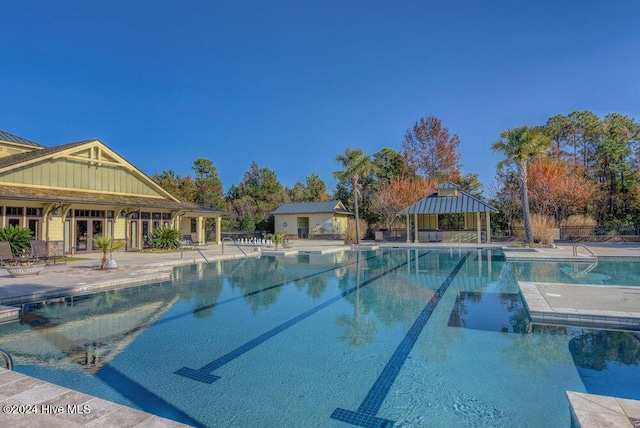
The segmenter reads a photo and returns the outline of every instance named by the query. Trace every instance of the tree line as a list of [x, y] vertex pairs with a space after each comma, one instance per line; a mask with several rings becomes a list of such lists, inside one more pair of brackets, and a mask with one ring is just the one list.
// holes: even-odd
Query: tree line
[[[153, 180], [180, 199], [229, 212], [223, 221], [223, 230], [273, 230], [273, 217], [269, 214], [283, 203], [337, 199], [352, 211], [358, 210], [358, 218], [367, 224], [388, 227], [402, 224], [396, 213], [430, 194], [441, 182], [452, 181], [474, 196], [482, 198], [483, 187], [475, 173], [462, 174], [459, 149], [460, 141], [438, 118], [431, 116], [420, 119], [406, 131], [397, 148], [386, 147], [370, 155], [358, 148], [349, 147], [334, 157], [339, 168], [332, 174], [338, 183], [331, 193], [318, 174], [313, 173], [291, 187], [283, 186], [272, 169], [252, 162], [239, 183], [233, 185], [225, 192], [212, 160], [197, 158], [192, 165], [193, 175], [179, 176], [172, 169], [154, 174]], [[526, 221], [529, 213], [547, 216], [559, 227], [572, 214], [583, 214], [604, 225], [637, 223], [640, 212], [640, 125], [633, 119], [615, 112], [600, 118], [588, 110], [553, 116], [542, 126], [524, 126], [503, 131], [491, 147], [505, 155], [505, 160], [498, 163], [492, 197], [488, 202], [501, 210], [492, 222], [500, 228], [507, 228], [517, 221]]]
[[530, 243], [530, 213], [550, 220], [555, 227], [562, 227], [570, 216], [580, 215], [583, 221], [605, 226], [620, 226], [638, 224], [640, 217], [640, 124], [632, 118], [618, 113], [610, 113], [601, 118], [590, 111], [575, 111], [566, 115], [558, 114], [548, 119], [544, 125], [535, 127], [525, 126], [513, 128], [502, 132], [499, 140], [491, 148], [505, 155], [505, 160], [498, 164], [494, 205], [501, 210], [499, 218], [505, 229], [521, 219], [524, 223], [526, 240]]

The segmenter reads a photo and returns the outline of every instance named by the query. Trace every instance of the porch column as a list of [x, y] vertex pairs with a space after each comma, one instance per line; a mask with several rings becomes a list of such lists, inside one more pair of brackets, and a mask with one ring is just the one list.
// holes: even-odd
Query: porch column
[[216, 218], [216, 242], [219, 246], [220, 245], [222, 241], [221, 236], [221, 218], [220, 216]]
[[418, 215], [416, 212], [414, 215], [414, 243], [419, 243], [418, 232]]
[[491, 243], [491, 238], [490, 219], [490, 213], [488, 210], [486, 213], [486, 230], [487, 236], [486, 241], [487, 243]]
[[480, 212], [477, 212], [476, 215], [476, 219], [477, 237], [477, 243], [480, 244], [481, 242], [481, 225]]
[[205, 242], [204, 231], [204, 225], [203, 218], [204, 217], [201, 216], [197, 217], [197, 234], [196, 239], [198, 244], [201, 245], [207, 243]]
[[410, 232], [410, 219], [409, 214], [406, 214], [406, 242], [409, 243], [410, 243], [411, 239]]

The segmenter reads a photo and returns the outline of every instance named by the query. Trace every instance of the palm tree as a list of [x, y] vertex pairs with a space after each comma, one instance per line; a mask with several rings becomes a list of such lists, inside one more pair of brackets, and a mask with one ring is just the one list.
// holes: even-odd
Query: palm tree
[[500, 135], [500, 140], [496, 141], [492, 146], [492, 150], [501, 152], [508, 158], [498, 163], [499, 167], [507, 163], [515, 163], [518, 173], [521, 195], [525, 233], [525, 241], [528, 246], [533, 242], [531, 221], [529, 207], [527, 181], [527, 173], [528, 163], [531, 158], [544, 154], [551, 146], [551, 142], [539, 127], [534, 127], [522, 126], [504, 130]]
[[93, 245], [95, 249], [102, 251], [103, 255], [101, 261], [101, 265], [100, 269], [106, 269], [107, 263], [107, 254], [111, 252], [120, 250], [124, 246], [125, 242], [123, 241], [115, 241], [112, 237], [100, 235], [93, 237]]
[[342, 166], [344, 170], [334, 171], [333, 175], [337, 179], [344, 182], [351, 181], [354, 197], [354, 204], [356, 227], [356, 244], [360, 244], [360, 237], [358, 203], [358, 193], [359, 184], [358, 182], [361, 177], [366, 177], [374, 172], [375, 166], [368, 155], [367, 155], [360, 149], [347, 148], [344, 153], [336, 156], [336, 159]]

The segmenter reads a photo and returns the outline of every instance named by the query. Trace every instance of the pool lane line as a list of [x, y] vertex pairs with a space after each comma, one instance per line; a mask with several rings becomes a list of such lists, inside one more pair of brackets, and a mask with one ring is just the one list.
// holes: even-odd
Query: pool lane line
[[362, 427], [392, 427], [396, 422], [387, 419], [375, 417], [390, 390], [405, 361], [434, 310], [451, 283], [472, 252], [468, 252], [458, 263], [441, 285], [418, 316], [389, 360], [357, 410], [353, 411], [341, 408], [335, 409], [330, 418]]
[[[255, 295], [281, 287], [293, 282], [293, 283], [304, 280], [330, 272], [334, 271], [341, 268], [350, 266], [358, 262], [354, 261], [352, 262], [330, 268], [297, 278], [291, 279], [284, 282], [273, 285], [238, 296], [232, 297], [222, 301], [213, 303], [199, 307], [190, 311], [170, 316], [162, 319], [155, 322], [151, 327], [175, 320], [190, 315], [222, 305]], [[368, 261], [382, 256], [377, 254], [362, 260], [364, 261]], [[389, 254], [385, 252], [381, 255]]]
[[137, 382], [121, 372], [110, 364], [106, 364], [96, 373], [95, 377], [99, 379], [125, 398], [133, 403], [140, 409], [145, 412], [195, 427], [206, 427], [206, 425], [193, 417], [187, 414]]
[[[404, 262], [369, 279], [335, 296], [291, 319], [277, 326], [226, 354], [198, 369], [194, 369], [187, 367], [183, 367], [173, 373], [209, 384], [221, 378], [210, 373], [256, 347], [269, 339], [339, 300], [340, 300], [357, 290], [364, 287], [393, 272], [407, 265], [409, 262]], [[427, 251], [418, 257], [422, 257], [428, 253]]]

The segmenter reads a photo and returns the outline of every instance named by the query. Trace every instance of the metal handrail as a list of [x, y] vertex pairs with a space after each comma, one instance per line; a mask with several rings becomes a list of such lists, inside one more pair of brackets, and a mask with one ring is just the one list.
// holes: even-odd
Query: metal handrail
[[13, 361], [9, 353], [0, 349], [0, 356], [5, 360], [6, 368], [9, 370], [13, 370]]
[[592, 271], [598, 264], [598, 259], [597, 254], [596, 254], [585, 245], [581, 243], [576, 243], [573, 247], [573, 253], [574, 257], [578, 257], [577, 249], [580, 245], [582, 247], [593, 256], [594, 260], [594, 262], [587, 267], [587, 268], [582, 271], [582, 274], [586, 274]]
[[[205, 260], [205, 262], [209, 263], [208, 259], [205, 256], [197, 247], [194, 242], [190, 242], [186, 245], [190, 247], [191, 247], [199, 253], [201, 257]], [[185, 257], [184, 256], [184, 247], [182, 244], [180, 248], [181, 250], [181, 258]]]
[[229, 237], [226, 237], [222, 239], [222, 255], [224, 255], [224, 242], [227, 241], [227, 240], [231, 242], [242, 252], [246, 259], [249, 256], [244, 251], [233, 239]]
[[585, 245], [581, 243], [575, 243], [573, 247], [573, 256], [575, 257], [579, 256], [578, 255], [577, 249], [579, 246], [584, 248], [585, 250], [591, 254], [596, 261], [596, 263], [597, 263], [598, 258], [596, 254]]

